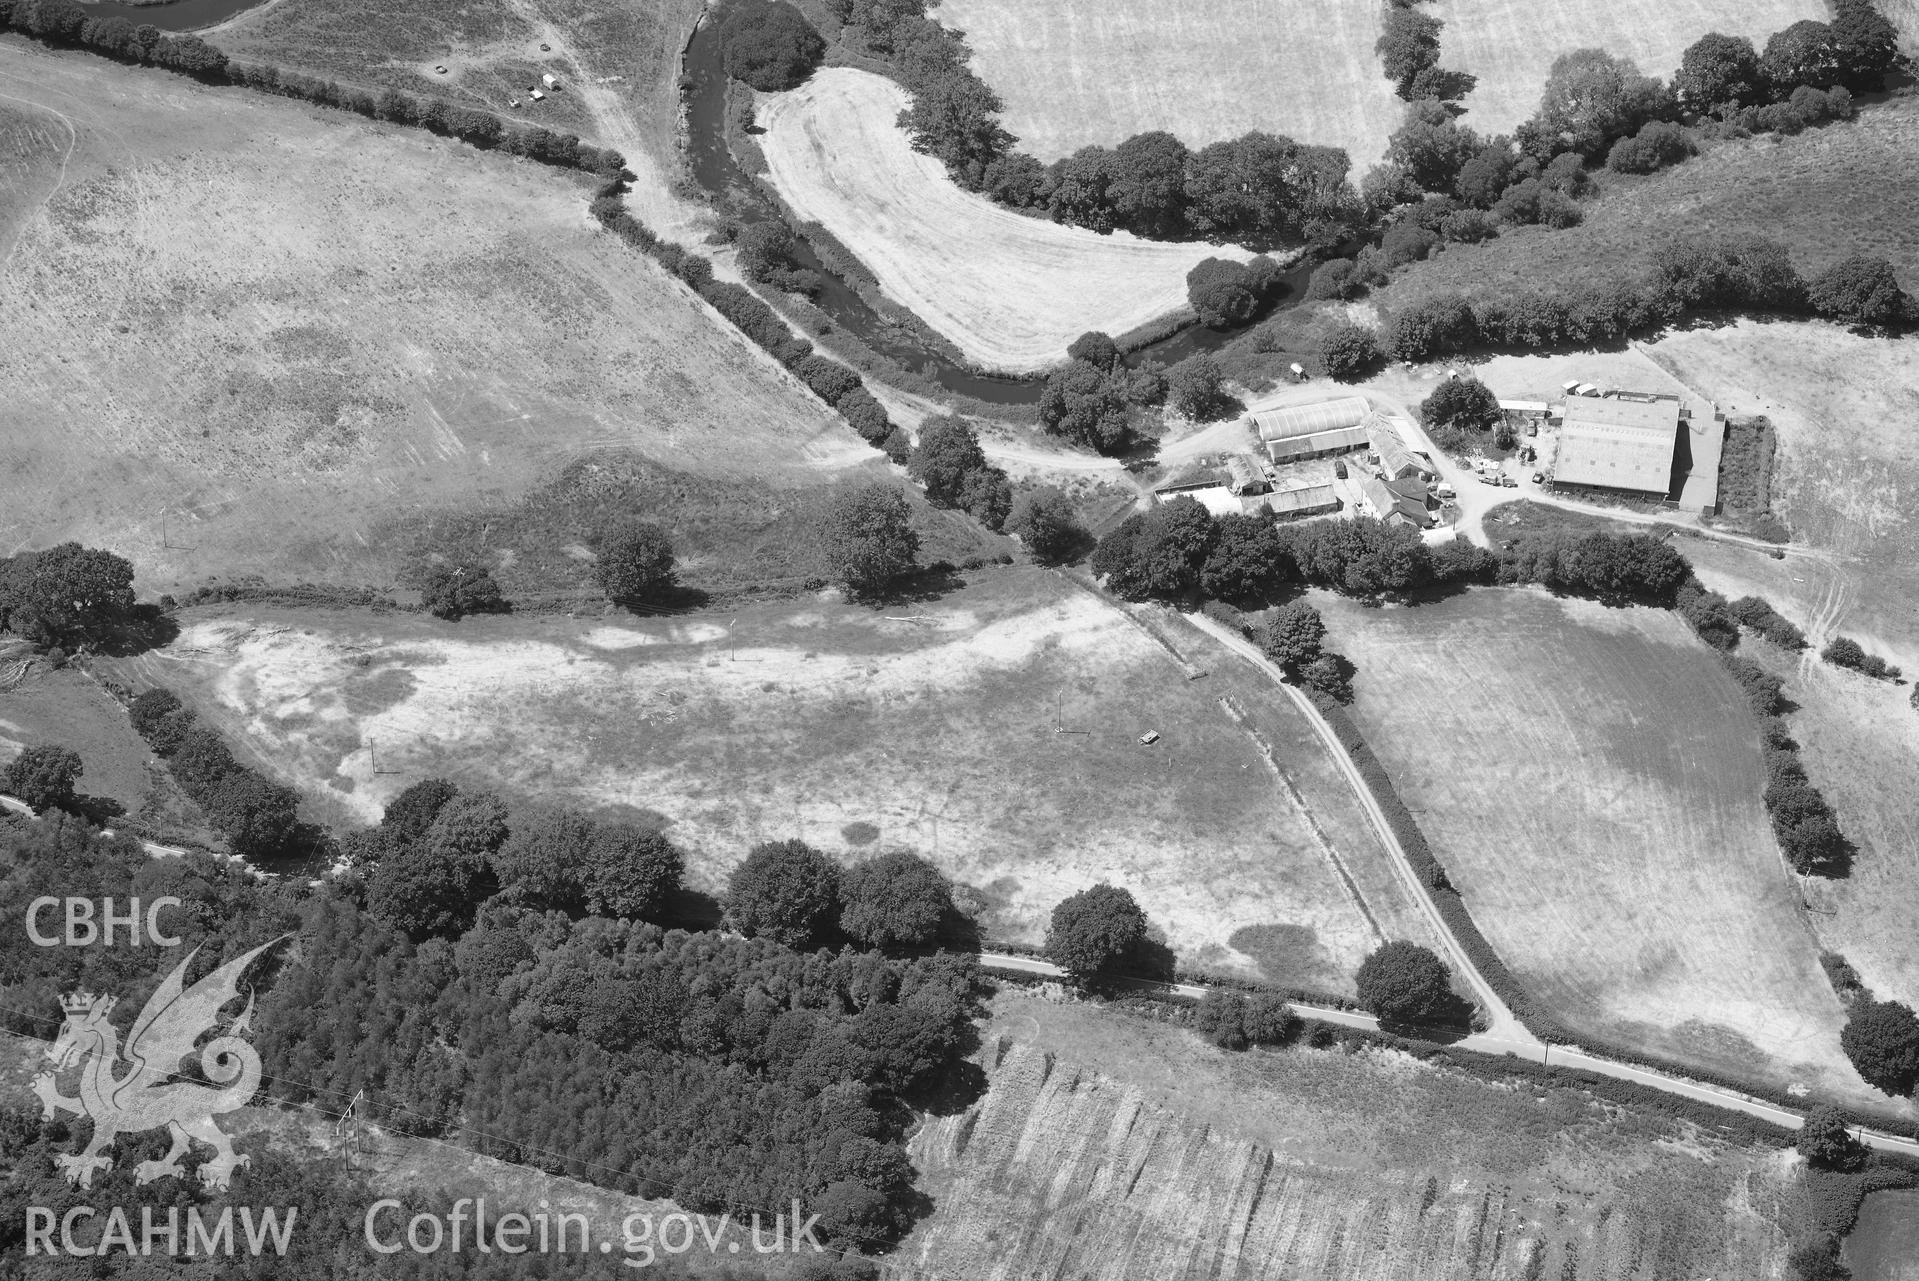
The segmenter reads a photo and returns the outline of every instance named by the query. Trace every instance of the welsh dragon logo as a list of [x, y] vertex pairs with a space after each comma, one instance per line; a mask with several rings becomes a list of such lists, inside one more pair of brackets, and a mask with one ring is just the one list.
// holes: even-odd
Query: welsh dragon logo
[[[124, 1049], [108, 1017], [117, 999], [83, 991], [61, 998], [66, 1022], [46, 1055], [56, 1066], [36, 1077], [33, 1088], [42, 1101], [44, 1120], [62, 1111], [92, 1119], [92, 1139], [80, 1154], [61, 1154], [56, 1160], [69, 1182], [88, 1189], [95, 1171], [113, 1168], [107, 1152], [121, 1135], [166, 1127], [173, 1143], [165, 1158], [140, 1162], [135, 1172], [139, 1184], [187, 1173], [179, 1163], [195, 1139], [216, 1153], [197, 1171], [201, 1182], [214, 1189], [227, 1189], [234, 1169], [248, 1163], [211, 1118], [245, 1106], [261, 1080], [261, 1059], [242, 1034], [249, 1031], [254, 1002], [250, 989], [245, 1009], [225, 1030], [200, 1049], [201, 1069], [214, 1086], [175, 1078], [176, 1071], [202, 1035], [216, 1027], [222, 1009], [239, 996], [239, 977], [259, 956], [289, 936], [282, 936], [225, 964], [184, 990], [184, 975], [198, 948], [181, 961], [158, 987], [133, 1024]], [[78, 1098], [59, 1094], [55, 1074], [81, 1065]]]

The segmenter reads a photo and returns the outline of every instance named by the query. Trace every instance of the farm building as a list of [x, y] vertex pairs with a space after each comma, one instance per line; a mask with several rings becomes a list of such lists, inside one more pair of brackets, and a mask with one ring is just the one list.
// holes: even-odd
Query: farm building
[[1240, 454], [1227, 458], [1225, 465], [1228, 476], [1228, 487], [1234, 495], [1246, 495], [1264, 493], [1269, 487], [1269, 482], [1264, 472], [1255, 459]]
[[1387, 480], [1396, 480], [1410, 475], [1430, 479], [1438, 474], [1428, 461], [1410, 451], [1397, 431], [1381, 416], [1376, 415], [1368, 420], [1368, 440], [1371, 451], [1378, 457], [1380, 474]]
[[1675, 447], [1682, 411], [1680, 400], [1668, 395], [1623, 393], [1603, 398], [1576, 396], [1568, 398], [1554, 472], [1554, 486], [1600, 489], [1664, 497], [1671, 489]]
[[1222, 467], [1201, 464], [1188, 467], [1176, 472], [1154, 487], [1155, 494], [1165, 496], [1227, 486], [1231, 478], [1227, 470]]
[[1678, 455], [1676, 461], [1685, 470], [1678, 505], [1684, 510], [1713, 514], [1719, 511], [1718, 487], [1721, 458], [1727, 430], [1726, 419], [1715, 405], [1694, 405], [1689, 414], [1681, 416]]
[[1269, 457], [1274, 463], [1297, 461], [1353, 451], [1366, 448], [1368, 444], [1368, 430], [1361, 424], [1307, 435], [1265, 441]]
[[1276, 491], [1266, 496], [1265, 503], [1269, 510], [1281, 518], [1294, 519], [1337, 511], [1341, 505], [1334, 485], [1327, 483]]
[[1368, 404], [1362, 397], [1347, 397], [1302, 405], [1256, 411], [1249, 417], [1262, 443], [1308, 436], [1360, 426], [1371, 410]]
[[1541, 420], [1549, 418], [1552, 413], [1552, 407], [1548, 402], [1523, 400], [1499, 400], [1498, 405], [1503, 414], [1510, 419], [1527, 420]]
[[1193, 499], [1215, 517], [1244, 514], [1250, 504], [1257, 506], [1258, 498], [1243, 500], [1223, 484], [1208, 487], [1185, 490], [1165, 497], [1174, 499], [1183, 497]]
[[1360, 479], [1359, 485], [1368, 513], [1381, 521], [1423, 529], [1430, 523], [1426, 482], [1416, 477], [1408, 477], [1388, 482], [1371, 476]]
[[1254, 458], [1236, 455], [1227, 457], [1220, 465], [1197, 464], [1176, 472], [1153, 488], [1156, 495], [1168, 497], [1184, 493], [1198, 497], [1201, 491], [1221, 489], [1234, 496], [1262, 494], [1270, 485], [1265, 473]]

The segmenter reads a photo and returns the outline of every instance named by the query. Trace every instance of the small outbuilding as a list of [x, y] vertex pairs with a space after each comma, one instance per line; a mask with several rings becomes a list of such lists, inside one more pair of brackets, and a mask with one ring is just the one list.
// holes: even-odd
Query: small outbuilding
[[1277, 516], [1284, 519], [1296, 519], [1337, 511], [1341, 505], [1335, 486], [1329, 483], [1296, 487], [1271, 493], [1265, 497], [1265, 506]]
[[558, 88], [559, 83], [556, 77], [550, 73], [547, 73], [542, 75], [542, 81], [545, 86], [550, 89]]

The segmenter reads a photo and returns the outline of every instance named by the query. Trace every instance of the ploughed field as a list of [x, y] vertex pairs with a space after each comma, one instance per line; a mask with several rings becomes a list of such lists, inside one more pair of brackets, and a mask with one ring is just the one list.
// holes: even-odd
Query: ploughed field
[[889, 79], [850, 68], [824, 68], [796, 90], [758, 97], [759, 142], [773, 185], [803, 221], [819, 222], [858, 257], [887, 292], [985, 369], [1028, 372], [1063, 360], [1068, 344], [1089, 329], [1120, 334], [1186, 305], [1186, 272], [1207, 257], [1247, 258], [1234, 247], [1147, 242], [1124, 232], [1103, 235], [1021, 215], [959, 188], [936, 159], [915, 152], [895, 120], [908, 102], [905, 91]]
[[[1185, 964], [1323, 990], [1350, 991], [1351, 973], [1383, 935], [1423, 937], [1353, 799], [1297, 714], [1275, 691], [1188, 680], [1186, 668], [1122, 612], [1046, 571], [1010, 568], [937, 599], [874, 611], [819, 597], [679, 619], [472, 618], [450, 626], [418, 616], [193, 611], [175, 644], [120, 666], [120, 679], [175, 687], [239, 749], [302, 789], [313, 814], [330, 822], [373, 821], [391, 796], [423, 777], [657, 821], [688, 850], [692, 887], [712, 893], [755, 842], [798, 836], [848, 861], [893, 847], [929, 856], [974, 894], [988, 939], [1040, 944], [1054, 903], [1101, 880], [1130, 887]], [[1231, 689], [1234, 714], [1217, 700]]]
[[1855, 1076], [1837, 1044], [1845, 1013], [1818, 965], [1818, 945], [1760, 803], [1764, 781], [1755, 723], [1738, 688], [1674, 612], [1553, 599], [1539, 590], [1480, 590], [1420, 607], [1371, 611], [1331, 597], [1324, 600], [1333, 644], [1357, 664], [1355, 715], [1493, 947], [1526, 987], [1579, 1033], [1741, 1078], [1804, 1084], [1833, 1097], [1885, 1103]]
[[1068, 1276], [1113, 1281], [1142, 1277], [1339, 1278], [1343, 1281], [1608, 1281], [1629, 1276], [1779, 1276], [1798, 1179], [1791, 1154], [1728, 1146], [1670, 1119], [1597, 1104], [1576, 1090], [1497, 1085], [1390, 1052], [1295, 1049], [1227, 1054], [1178, 1027], [1008, 993], [996, 998], [984, 1052], [989, 1090], [967, 1113], [930, 1120], [911, 1148], [936, 1210], [901, 1247], [902, 1262], [960, 1277]]
[[389, 584], [412, 543], [391, 528], [437, 510], [507, 505], [568, 462], [602, 449], [635, 451], [650, 464], [760, 495], [809, 485], [881, 460], [817, 400], [654, 264], [595, 228], [585, 215], [588, 178], [299, 102], [9, 42], [0, 52], [0, 119], [26, 180], [5, 208], [16, 231], [5, 272], [13, 303], [0, 309], [0, 379], [9, 399], [0, 434], [9, 474], [0, 484], [0, 552], [76, 538], [130, 557], [147, 592], [176, 591], [217, 576]]

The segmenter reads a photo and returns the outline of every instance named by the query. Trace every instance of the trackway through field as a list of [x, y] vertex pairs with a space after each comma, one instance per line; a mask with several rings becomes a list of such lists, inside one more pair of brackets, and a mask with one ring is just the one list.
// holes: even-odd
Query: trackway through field
[[[1804, 1115], [1737, 1092], [1588, 1054], [1572, 1046], [1548, 1045], [1528, 1036], [1522, 1041], [1486, 1033], [1473, 1033], [1462, 1038], [1448, 1039], [1445, 1044], [1494, 1056], [1515, 1056], [1550, 1066], [1567, 1067], [1644, 1085], [1671, 1094], [1746, 1114], [1787, 1129], [1800, 1129]], [[1378, 1019], [1362, 1012], [1289, 1001], [1290, 1008], [1304, 1018], [1375, 1033], [1382, 1031]], [[1055, 964], [1029, 956], [984, 951], [978, 957], [985, 967], [1064, 980], [1069, 976]], [[1855, 1127], [1853, 1132], [1876, 1150], [1919, 1157], [1919, 1141], [1865, 1127]], [[1202, 999], [1211, 989], [1201, 985], [1129, 978], [1123, 981], [1139, 988], [1159, 991], [1194, 1000]]]

